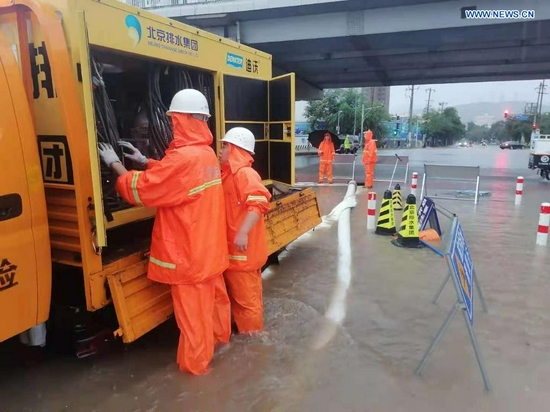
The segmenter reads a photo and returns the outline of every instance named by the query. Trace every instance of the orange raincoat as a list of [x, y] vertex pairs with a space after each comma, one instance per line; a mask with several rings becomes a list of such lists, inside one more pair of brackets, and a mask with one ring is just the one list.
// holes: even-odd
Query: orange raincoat
[[365, 166], [365, 187], [369, 188], [373, 188], [374, 178], [374, 172], [377, 159], [377, 150], [376, 143], [373, 139], [373, 135], [372, 131], [368, 130], [365, 133], [365, 145], [363, 154], [362, 158], [362, 162]]
[[[227, 241], [229, 252], [229, 268], [224, 275], [231, 303], [232, 314], [238, 329], [242, 333], [263, 330], [263, 308], [261, 268], [268, 259], [264, 219], [263, 215], [270, 210], [270, 204], [271, 194], [262, 183], [260, 176], [252, 167], [253, 159], [249, 153], [239, 147], [229, 144], [229, 161], [222, 165], [222, 179], [224, 192], [227, 221]], [[248, 245], [246, 252], [240, 252], [234, 244], [234, 240], [249, 210], [257, 213], [260, 217], [248, 235]]]
[[325, 174], [327, 175], [327, 179], [330, 184], [333, 180], [333, 164], [335, 157], [335, 148], [330, 135], [325, 135], [324, 139], [319, 146], [318, 153], [320, 157], [319, 178], [319, 183], [323, 183]]
[[130, 171], [117, 179], [117, 190], [126, 201], [132, 204], [158, 208], [153, 230], [148, 271], [148, 278], [154, 281], [171, 285], [175, 316], [180, 330], [180, 336], [177, 359], [180, 369], [195, 374], [205, 373], [213, 356], [215, 342], [229, 342], [230, 330], [230, 304], [222, 274], [228, 266], [224, 201], [218, 159], [210, 146], [213, 137], [206, 123], [198, 120], [187, 114], [174, 113], [172, 117], [174, 138], [161, 161], [149, 160], [147, 171]]

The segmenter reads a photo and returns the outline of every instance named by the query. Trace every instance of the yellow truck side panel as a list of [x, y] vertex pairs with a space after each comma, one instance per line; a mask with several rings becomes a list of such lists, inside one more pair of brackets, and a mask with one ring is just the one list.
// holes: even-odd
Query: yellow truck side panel
[[3, 315], [0, 331], [0, 342], [8, 338], [46, 320], [49, 312], [51, 285], [51, 269], [49, 257], [49, 239], [43, 186], [36, 147], [36, 143], [32, 137], [35, 133], [23, 80], [16, 59], [6, 38], [0, 30], [0, 112], [0, 160], [5, 176], [0, 184], [0, 230], [2, 235], [0, 241], [0, 311]]

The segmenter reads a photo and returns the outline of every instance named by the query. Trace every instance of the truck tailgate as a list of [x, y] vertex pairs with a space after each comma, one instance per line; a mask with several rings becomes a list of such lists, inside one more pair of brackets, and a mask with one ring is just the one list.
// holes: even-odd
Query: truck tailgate
[[131, 343], [168, 319], [173, 313], [171, 294], [169, 285], [153, 282], [146, 277], [148, 260], [143, 260], [121, 271], [108, 276], [108, 281], [120, 328], [115, 333], [123, 338], [124, 343]]
[[271, 209], [265, 219], [266, 230], [268, 249], [269, 254], [274, 253], [286, 246], [303, 234], [317, 226], [322, 221], [315, 192], [310, 187], [299, 192], [291, 194], [271, 203]]

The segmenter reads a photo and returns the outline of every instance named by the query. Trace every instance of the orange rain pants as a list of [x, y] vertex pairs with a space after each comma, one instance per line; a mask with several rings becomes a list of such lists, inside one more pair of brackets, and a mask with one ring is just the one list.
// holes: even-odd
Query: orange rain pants
[[214, 346], [218, 343], [229, 343], [231, 328], [230, 304], [222, 274], [202, 283], [191, 285], [172, 285], [171, 289], [174, 306], [175, 317], [180, 331], [180, 335], [177, 354], [177, 360], [180, 370], [189, 372], [195, 375], [200, 375], [207, 372], [214, 353]]
[[263, 328], [263, 310], [262, 287], [262, 281], [260, 269], [248, 271], [238, 271], [230, 270], [226, 271], [224, 275], [231, 303], [231, 308], [234, 320], [237, 326], [239, 333], [246, 333], [256, 331], [261, 331]]
[[319, 183], [323, 183], [325, 174], [326, 174], [328, 182], [331, 183], [333, 182], [333, 166], [332, 161], [328, 161], [322, 160], [320, 161], [319, 172]]
[[374, 174], [376, 163], [369, 162], [371, 163], [365, 163], [365, 187], [370, 188], [374, 187], [373, 186], [374, 180]]

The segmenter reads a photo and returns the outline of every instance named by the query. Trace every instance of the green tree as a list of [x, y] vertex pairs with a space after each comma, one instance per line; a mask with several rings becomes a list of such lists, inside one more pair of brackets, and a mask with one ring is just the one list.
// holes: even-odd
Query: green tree
[[313, 130], [326, 127], [327, 129], [336, 133], [338, 122], [338, 113], [340, 113], [340, 134], [353, 134], [354, 130], [356, 134], [361, 134], [361, 111], [364, 106], [364, 114], [363, 130], [370, 128], [375, 136], [384, 136], [384, 130], [381, 123], [389, 119], [386, 108], [376, 106], [382, 106], [377, 101], [372, 105], [367, 103], [363, 94], [353, 89], [339, 89], [337, 90], [326, 90], [322, 100], [308, 102], [305, 109], [305, 115]]
[[506, 128], [506, 120], [502, 120], [492, 124], [489, 131], [490, 139], [494, 139], [501, 142], [507, 140], [508, 136]]
[[472, 122], [469, 122], [465, 136], [467, 140], [470, 140], [476, 142], [480, 142], [484, 140], [489, 140], [490, 136], [490, 131], [489, 127], [485, 126], [479, 126]]
[[441, 112], [431, 112], [424, 115], [424, 129], [431, 141], [435, 144], [449, 145], [463, 138], [466, 132], [464, 124], [462, 123], [457, 111], [454, 107], [447, 107]]
[[520, 121], [514, 118], [506, 119], [506, 128], [507, 136], [512, 140], [517, 141], [521, 140], [522, 135], [525, 137], [526, 141], [530, 141], [530, 137], [532, 130], [532, 121]]

